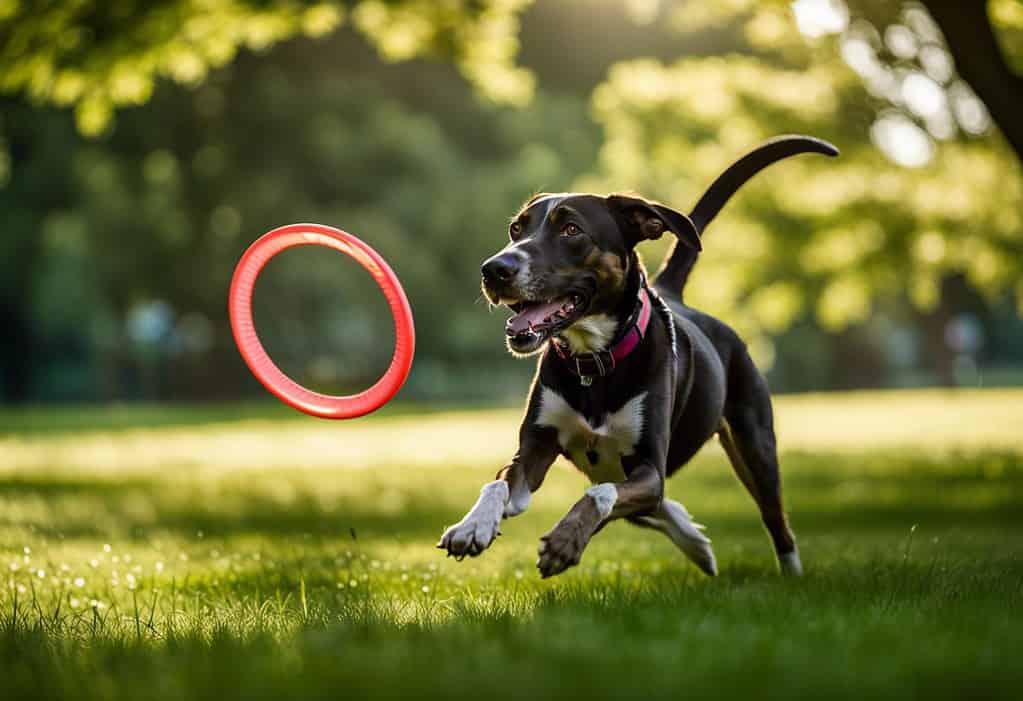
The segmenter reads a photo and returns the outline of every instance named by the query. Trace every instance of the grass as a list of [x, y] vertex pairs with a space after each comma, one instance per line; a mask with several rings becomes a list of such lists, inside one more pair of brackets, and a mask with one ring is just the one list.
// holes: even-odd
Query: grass
[[334, 423], [296, 417], [269, 406], [0, 411], [0, 563], [6, 580], [0, 591], [0, 677], [5, 698], [164, 699], [229, 697], [326, 699], [342, 696], [587, 697], [1019, 697], [1023, 622], [1023, 391], [919, 392], [782, 397], [777, 401], [787, 497], [808, 572], [802, 580], [780, 579], [752, 503], [712, 444], [668, 486], [709, 529], [723, 574], [704, 578], [661, 536], [616, 523], [594, 539], [580, 566], [553, 580], [540, 581], [533, 567], [537, 540], [583, 491], [582, 478], [567, 467], [555, 468], [527, 514], [505, 524], [505, 534], [482, 558], [456, 563], [432, 548], [444, 525], [456, 521], [514, 449], [518, 410], [400, 407], [354, 422]]

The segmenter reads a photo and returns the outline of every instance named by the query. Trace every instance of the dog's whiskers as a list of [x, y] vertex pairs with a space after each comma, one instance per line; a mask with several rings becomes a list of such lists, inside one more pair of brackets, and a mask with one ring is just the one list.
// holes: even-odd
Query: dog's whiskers
[[474, 301], [474, 305], [483, 302], [488, 305], [488, 311], [493, 312], [493, 310], [499, 306], [490, 301], [485, 295], [481, 293]]

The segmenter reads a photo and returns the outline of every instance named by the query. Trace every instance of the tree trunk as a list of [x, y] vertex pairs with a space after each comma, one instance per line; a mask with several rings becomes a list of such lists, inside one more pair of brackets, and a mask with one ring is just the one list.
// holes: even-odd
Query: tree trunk
[[949, 344], [948, 337], [949, 325], [957, 315], [969, 307], [971, 293], [965, 277], [961, 272], [944, 276], [940, 284], [939, 300], [935, 310], [920, 316], [921, 327], [924, 333], [924, 361], [933, 373], [936, 382], [942, 386], [952, 387], [959, 384], [956, 372], [957, 351]]
[[979, 0], [925, 0], [926, 7], [943, 32], [958, 72], [985, 104], [992, 118], [1023, 163], [1023, 79], [1012, 71], [1002, 54], [987, 12], [987, 3]]
[[30, 399], [30, 395], [34, 356], [31, 346], [32, 337], [30, 321], [27, 316], [29, 307], [28, 299], [13, 297], [9, 299], [0, 300], [0, 328], [5, 338], [4, 348], [0, 355], [0, 399], [14, 403], [24, 402]]

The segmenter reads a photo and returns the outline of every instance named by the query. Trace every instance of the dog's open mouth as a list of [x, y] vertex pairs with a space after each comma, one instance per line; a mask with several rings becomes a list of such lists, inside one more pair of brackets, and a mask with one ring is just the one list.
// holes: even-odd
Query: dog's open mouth
[[547, 300], [523, 301], [507, 305], [515, 314], [506, 323], [506, 334], [509, 338], [536, 337], [550, 336], [573, 323], [584, 312], [584, 298], [578, 294]]

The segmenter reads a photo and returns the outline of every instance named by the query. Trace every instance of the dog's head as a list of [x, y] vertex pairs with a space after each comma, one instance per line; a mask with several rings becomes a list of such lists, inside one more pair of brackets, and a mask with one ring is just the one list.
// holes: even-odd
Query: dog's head
[[658, 238], [670, 230], [685, 244], [699, 250], [700, 242], [696, 228], [687, 216], [660, 204], [630, 195], [550, 194], [544, 193], [531, 198], [512, 219], [509, 228], [510, 243], [482, 264], [482, 289], [492, 304], [506, 304], [515, 313], [506, 324], [507, 344], [514, 354], [527, 355], [539, 350], [545, 341], [599, 317], [615, 320], [630, 281], [638, 278], [638, 261], [633, 250], [640, 241]]

